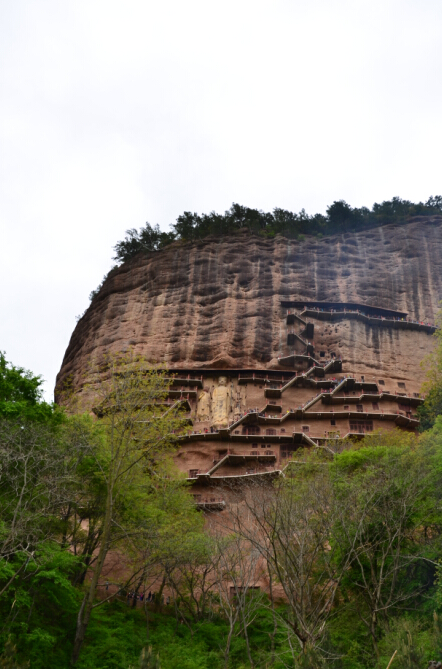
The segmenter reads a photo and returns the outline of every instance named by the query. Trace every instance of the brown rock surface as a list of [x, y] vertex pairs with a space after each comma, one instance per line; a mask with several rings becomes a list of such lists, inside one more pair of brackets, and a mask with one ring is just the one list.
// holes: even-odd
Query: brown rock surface
[[[76, 388], [81, 384], [84, 372], [92, 359], [97, 361], [106, 353], [126, 350], [131, 347], [152, 361], [164, 362], [169, 368], [198, 369], [279, 369], [278, 356], [287, 355], [287, 328], [281, 300], [308, 300], [358, 303], [407, 312], [411, 318], [433, 323], [442, 293], [442, 217], [417, 217], [406, 226], [389, 225], [365, 231], [332, 236], [320, 240], [312, 237], [300, 242], [279, 237], [271, 240], [241, 232], [229, 238], [209, 238], [195, 244], [176, 243], [159, 252], [139, 257], [113, 270], [73, 332], [57, 379], [56, 396], [69, 376]], [[315, 324], [316, 348], [332, 349], [342, 357], [345, 370], [421, 381], [419, 362], [433, 343], [427, 333], [375, 328], [356, 321]]]

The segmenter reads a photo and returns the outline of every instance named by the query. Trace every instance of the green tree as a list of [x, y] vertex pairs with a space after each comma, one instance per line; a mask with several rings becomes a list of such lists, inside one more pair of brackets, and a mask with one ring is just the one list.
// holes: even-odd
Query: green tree
[[172, 227], [176, 236], [185, 241], [192, 241], [200, 236], [199, 231], [202, 221], [197, 213], [187, 212], [185, 211], [182, 215], [178, 216], [176, 223]]
[[199, 513], [195, 517], [189, 514], [183, 516], [180, 523], [175, 523], [172, 527], [165, 525], [166, 531], [162, 532], [157, 550], [156, 562], [161, 565], [166, 577], [167, 585], [174, 591], [177, 604], [181, 618], [185, 616], [196, 622], [203, 620], [212, 613], [211, 608], [213, 600], [213, 589], [216, 581], [217, 567], [220, 557], [215, 542], [204, 530], [204, 515]]
[[363, 223], [363, 218], [360, 211], [358, 209], [354, 209], [343, 200], [332, 202], [334, 203], [327, 208], [327, 222], [331, 232], [344, 232], [355, 229]]
[[0, 557], [9, 560], [20, 552], [26, 559], [32, 556], [38, 544], [50, 537], [54, 537], [60, 530], [59, 515], [66, 501], [65, 487], [74, 474], [73, 468], [68, 467], [60, 440], [60, 434], [50, 426], [29, 421], [1, 419], [0, 424]]
[[420, 429], [423, 431], [430, 429], [435, 423], [437, 416], [442, 414], [442, 309], [438, 313], [436, 321], [437, 328], [434, 334], [436, 341], [435, 347], [433, 352], [425, 357], [422, 364], [426, 371], [426, 379], [422, 389], [426, 396], [423, 405], [419, 406], [417, 410], [420, 420]]
[[[97, 426], [101, 436], [100, 449], [95, 462], [100, 470], [104, 489], [104, 506], [101, 535], [96, 558], [92, 568], [92, 575], [79, 611], [71, 663], [75, 665], [78, 660], [92, 612], [100, 603], [95, 601], [95, 595], [106, 557], [111, 547], [122, 551], [137, 550], [133, 539], [145, 533], [147, 541], [149, 534], [149, 496], [155, 494], [155, 488], [152, 484], [164, 459], [173, 449], [186, 423], [176, 407], [164, 410], [169, 382], [164, 371], [150, 369], [142, 359], [131, 354], [107, 358], [105, 369], [96, 369], [102, 381], [93, 389], [96, 401], [94, 411], [98, 417]], [[127, 512], [118, 518], [117, 513], [123, 506]]]
[[335, 502], [329, 462], [323, 460], [323, 453], [306, 453], [300, 463], [293, 465], [288, 477], [279, 479], [271, 489], [266, 485], [252, 485], [244, 501], [233, 514], [233, 530], [248, 540], [260, 554], [283, 590], [287, 605], [281, 615], [281, 623], [287, 631], [292, 650], [293, 662], [310, 668], [319, 667], [323, 659], [322, 646], [342, 578], [348, 569], [351, 558], [351, 550], [343, 552], [333, 538], [342, 510]]
[[[69, 661], [69, 650], [72, 640], [72, 624], [75, 619], [75, 613], [78, 608], [78, 593], [70, 581], [77, 566], [77, 559], [68, 551], [61, 548], [57, 542], [47, 540], [43, 543], [39, 544], [30, 560], [26, 562], [25, 569], [18, 575], [13, 584], [0, 598], [0, 646], [10, 635], [19, 650], [19, 657], [29, 659], [33, 669], [44, 669], [48, 666], [67, 666]], [[4, 575], [0, 573], [0, 582]]]
[[0, 656], [0, 669], [29, 669], [29, 661], [23, 664], [19, 664], [17, 660], [17, 649], [10, 638], [6, 643], [3, 653]]
[[346, 451], [335, 456], [332, 472], [334, 479], [334, 499], [341, 512], [335, 530], [336, 541], [340, 551], [349, 556], [349, 567], [342, 582], [342, 590], [354, 604], [354, 609], [370, 636], [375, 657], [379, 657], [379, 643], [383, 625], [388, 624], [389, 616], [411, 602], [417, 602], [425, 581], [419, 578], [419, 570], [425, 567], [431, 537], [438, 536], [440, 519], [435, 515], [436, 503], [435, 492], [438, 476], [434, 466], [436, 454], [434, 441], [420, 444], [413, 434], [389, 433], [370, 437], [361, 447]]
[[82, 585], [88, 571], [96, 557], [96, 552], [102, 533], [102, 521], [104, 510], [106, 490], [101, 471], [104, 464], [100, 448], [102, 437], [93, 419], [87, 414], [73, 414], [63, 425], [62, 439], [66, 450], [72, 454], [75, 475], [66, 484], [66, 495], [67, 501], [62, 510], [61, 523], [61, 545], [70, 548], [79, 559], [77, 569], [73, 579], [74, 584]]
[[123, 263], [141, 252], [150, 252], [159, 250], [174, 241], [175, 237], [174, 232], [167, 232], [161, 231], [158, 225], [152, 227], [147, 221], [145, 226], [138, 231], [134, 228], [127, 230], [125, 239], [117, 243], [114, 248], [116, 255], [113, 259]]
[[404, 200], [397, 196], [394, 196], [392, 200], [374, 204], [372, 210], [378, 224], [380, 223], [384, 225], [395, 222], [404, 221], [407, 216], [415, 215], [418, 213], [423, 213], [426, 207], [418, 208], [411, 202], [407, 200]]
[[435, 213], [441, 213], [442, 211], [442, 196], [438, 195], [439, 196], [430, 196], [425, 204], [425, 207], [433, 209]]
[[21, 367], [17, 367], [7, 361], [5, 357], [5, 353], [0, 351], [0, 417], [7, 418], [19, 418], [38, 421], [47, 421], [53, 419], [61, 420], [61, 413], [55, 406], [44, 401], [41, 388], [43, 381], [40, 375], [35, 375]]
[[[154, 656], [151, 645], [146, 649], [145, 647], [142, 651], [139, 661], [139, 669], [161, 669], [159, 655]], [[136, 669], [132, 664], [128, 669]]]
[[247, 230], [252, 234], [271, 237], [278, 234], [303, 241], [302, 235], [309, 234], [319, 236], [381, 226], [390, 223], [405, 224], [409, 218], [418, 215], [440, 215], [442, 208], [442, 196], [431, 196], [426, 202], [413, 203], [395, 196], [392, 200], [373, 204], [372, 210], [366, 207], [354, 208], [343, 200], [334, 201], [327, 209], [326, 215], [318, 213], [309, 216], [303, 208], [298, 214], [277, 207], [271, 213], [234, 203], [223, 215], [213, 211], [207, 214], [186, 211], [179, 216], [169, 232], [162, 232], [158, 226], [153, 227], [148, 224], [139, 230], [133, 229], [126, 231], [126, 238], [115, 246], [116, 255], [114, 259], [120, 262], [125, 262], [142, 251], [147, 252], [160, 250], [175, 240], [190, 241], [200, 240], [210, 235], [227, 236], [243, 229]]

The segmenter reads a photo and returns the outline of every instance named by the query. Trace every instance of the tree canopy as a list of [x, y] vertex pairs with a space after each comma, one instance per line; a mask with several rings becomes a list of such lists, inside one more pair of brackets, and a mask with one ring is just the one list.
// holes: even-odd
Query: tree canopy
[[434, 351], [425, 357], [422, 364], [426, 370], [426, 380], [423, 386], [423, 390], [426, 394], [425, 402], [417, 410], [420, 420], [420, 429], [422, 432], [428, 430], [433, 427], [438, 416], [442, 415], [442, 311], [439, 311], [437, 318], [437, 328], [434, 334], [436, 341], [436, 345]]
[[[93, 413], [66, 415], [57, 422], [49, 404], [47, 421], [36, 410], [42, 403], [39, 377], [1, 358], [1, 401], [14, 408], [0, 415], [0, 668], [65, 669], [70, 663], [81, 669], [132, 669], [136, 666], [193, 669], [271, 669], [384, 669], [393, 656], [396, 666], [418, 669], [441, 657], [442, 573], [441, 563], [442, 415], [436, 399], [442, 395], [442, 329], [438, 329], [436, 350], [429, 359], [428, 397], [422, 414], [432, 427], [420, 435], [399, 431], [371, 434], [364, 439], [298, 450], [282, 475], [269, 484], [255, 478], [244, 488], [231, 484], [227, 513], [215, 511], [203, 517], [170, 458], [181, 436], [188, 432], [188, 417], [168, 401], [169, 374], [129, 354], [109, 358], [93, 370], [100, 383], [85, 389], [84, 401]], [[269, 585], [259, 592], [257, 582]]]
[[5, 353], [0, 351], [0, 417], [12, 418], [19, 417], [25, 419], [43, 421], [61, 417], [60, 410], [53, 405], [44, 401], [41, 388], [43, 381], [42, 377], [20, 367], [15, 366], [6, 360]]
[[309, 216], [303, 208], [298, 214], [281, 208], [274, 208], [271, 213], [234, 203], [223, 215], [213, 211], [208, 214], [186, 211], [179, 216], [168, 232], [161, 231], [158, 225], [151, 226], [148, 222], [139, 231], [133, 228], [126, 231], [125, 239], [116, 243], [114, 260], [120, 263], [124, 262], [141, 252], [152, 252], [160, 250], [174, 241], [198, 241], [210, 235], [227, 236], [241, 229], [245, 229], [252, 233], [267, 237], [272, 237], [278, 234], [291, 238], [299, 239], [301, 235], [310, 234], [320, 236], [347, 232], [376, 227], [392, 223], [404, 224], [411, 217], [419, 215], [442, 215], [442, 196], [431, 196], [424, 202], [415, 203], [394, 196], [391, 200], [373, 204], [372, 208], [362, 207], [353, 207], [343, 200], [334, 201], [327, 209], [325, 215], [317, 213]]

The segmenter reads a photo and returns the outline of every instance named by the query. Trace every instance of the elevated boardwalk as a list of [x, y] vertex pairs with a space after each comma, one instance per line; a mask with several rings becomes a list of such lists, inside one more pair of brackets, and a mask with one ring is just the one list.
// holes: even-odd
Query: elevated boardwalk
[[[287, 309], [287, 324], [293, 324], [295, 317], [305, 324], [308, 317], [319, 320], [336, 321], [347, 319], [359, 320], [371, 326], [401, 329], [420, 330], [432, 335], [435, 331], [437, 326], [425, 320], [420, 321], [408, 318], [408, 313], [353, 303], [325, 303], [315, 302], [281, 301], [281, 306]], [[293, 310], [299, 308], [299, 313]]]

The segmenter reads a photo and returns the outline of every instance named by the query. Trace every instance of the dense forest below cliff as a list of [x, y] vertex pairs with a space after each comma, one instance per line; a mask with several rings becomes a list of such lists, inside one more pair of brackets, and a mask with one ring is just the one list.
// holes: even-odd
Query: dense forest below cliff
[[[360, 441], [297, 452], [289, 470], [271, 486], [255, 483], [241, 505], [230, 507], [230, 515], [212, 513], [210, 528], [188, 493], [188, 486], [168, 458], [181, 429], [186, 429], [185, 416], [163, 409], [167, 391], [165, 372], [146, 372], [145, 361], [108, 359], [107, 366], [117, 365], [95, 408], [95, 420], [72, 401], [76, 414], [42, 402], [41, 378], [0, 358], [0, 667], [11, 669], [68, 669], [154, 669], [384, 669], [393, 656], [394, 666], [419, 669], [442, 656], [441, 490], [442, 486], [442, 329], [437, 329], [438, 345], [430, 360], [424, 415], [427, 429], [419, 435], [400, 431], [373, 435]], [[271, 585], [267, 593], [252, 586], [261, 569]], [[118, 553], [118, 562], [106, 568], [106, 558]]]
[[396, 197], [381, 203], [374, 203], [371, 209], [366, 207], [351, 207], [345, 200], [334, 201], [327, 209], [325, 215], [318, 213], [310, 216], [303, 208], [298, 214], [281, 208], [274, 208], [272, 213], [243, 206], [235, 202], [223, 215], [213, 211], [208, 214], [199, 214], [186, 211], [177, 218], [176, 223], [172, 224], [169, 232], [161, 231], [158, 225], [153, 226], [148, 223], [139, 230], [133, 229], [126, 230], [126, 238], [115, 245], [115, 260], [120, 263], [128, 260], [141, 252], [158, 251], [176, 240], [193, 241], [200, 240], [210, 235], [224, 236], [229, 235], [240, 229], [246, 229], [251, 233], [269, 237], [280, 234], [289, 238], [302, 239], [303, 235], [310, 234], [320, 237], [331, 234], [356, 231], [394, 223], [404, 224], [412, 217], [419, 216], [442, 215], [442, 196], [430, 196], [426, 202], [415, 203]]

